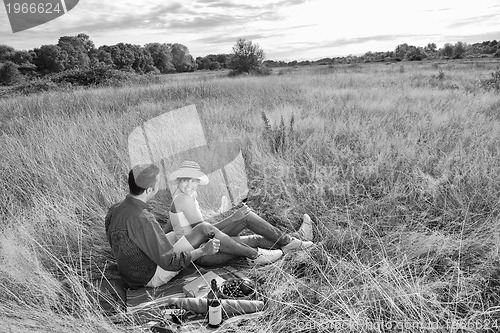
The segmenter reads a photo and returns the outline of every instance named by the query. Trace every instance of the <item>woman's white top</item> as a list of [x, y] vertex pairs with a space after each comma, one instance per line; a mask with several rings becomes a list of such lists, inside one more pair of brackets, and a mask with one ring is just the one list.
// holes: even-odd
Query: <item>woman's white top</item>
[[[183, 236], [190, 231], [192, 227], [190, 223], [186, 217], [183, 212], [178, 212], [174, 213], [169, 210], [169, 216], [175, 236], [175, 241], [179, 240]], [[196, 209], [201, 213], [200, 208], [195, 196], [193, 196]], [[180, 193], [174, 196], [172, 203], [173, 204], [176, 198]]]

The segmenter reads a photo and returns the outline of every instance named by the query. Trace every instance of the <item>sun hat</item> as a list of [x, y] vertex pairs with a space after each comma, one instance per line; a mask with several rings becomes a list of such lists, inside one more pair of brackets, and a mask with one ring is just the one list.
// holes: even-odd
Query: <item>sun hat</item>
[[209, 180], [207, 175], [201, 171], [200, 167], [198, 163], [193, 161], [184, 161], [179, 168], [175, 171], [171, 173], [169, 178], [172, 182], [178, 178], [194, 178], [200, 180], [200, 185], [205, 185], [209, 183]]
[[140, 164], [133, 167], [132, 172], [136, 185], [144, 189], [146, 189], [150, 187], [154, 187], [156, 183], [156, 177], [159, 173], [159, 169], [156, 165], [152, 164]]

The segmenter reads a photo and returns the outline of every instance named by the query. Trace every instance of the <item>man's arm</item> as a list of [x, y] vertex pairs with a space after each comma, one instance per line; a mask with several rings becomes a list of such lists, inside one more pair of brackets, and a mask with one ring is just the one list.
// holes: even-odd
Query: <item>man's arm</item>
[[[143, 216], [138, 220], [127, 225], [129, 236], [132, 240], [148, 257], [165, 270], [174, 271], [180, 270], [189, 265], [192, 260], [192, 251], [186, 252], [174, 252], [172, 246], [158, 223], [152, 215], [148, 217]], [[193, 253], [197, 256], [201, 256], [202, 255], [201, 251]]]
[[211, 239], [199, 248], [192, 251], [191, 252], [191, 257], [192, 261], [195, 261], [203, 256], [207, 255], [211, 255], [217, 253], [219, 249], [220, 245], [220, 240], [213, 238], [215, 239]]

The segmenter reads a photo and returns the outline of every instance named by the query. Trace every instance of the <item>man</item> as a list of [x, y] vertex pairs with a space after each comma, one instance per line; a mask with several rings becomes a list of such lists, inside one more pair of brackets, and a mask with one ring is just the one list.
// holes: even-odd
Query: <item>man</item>
[[126, 284], [131, 288], [135, 288], [143, 286], [156, 287], [166, 283], [176, 275], [180, 270], [201, 257], [215, 254], [219, 251], [220, 243], [219, 239], [213, 238], [216, 234], [213, 227], [207, 223], [199, 224], [192, 232], [173, 244], [168, 241], [167, 237], [151, 212], [148, 202], [157, 194], [159, 187], [159, 168], [153, 164], [137, 165], [129, 172], [128, 181], [130, 192], [124, 200], [112, 206], [107, 213], [105, 220], [106, 235], [117, 263], [119, 272]]

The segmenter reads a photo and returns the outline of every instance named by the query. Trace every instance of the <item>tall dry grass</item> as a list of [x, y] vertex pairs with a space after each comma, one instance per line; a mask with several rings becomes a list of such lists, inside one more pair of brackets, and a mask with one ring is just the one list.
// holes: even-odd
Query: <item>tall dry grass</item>
[[[0, 100], [0, 175], [0, 311], [3, 331], [19, 331], [30, 328], [40, 331], [119, 331], [124, 328], [110, 323], [86, 295], [85, 285], [111, 256], [104, 236], [103, 217], [108, 207], [126, 194], [125, 176], [128, 171], [127, 136], [136, 125], [166, 111], [195, 103], [210, 139], [242, 142], [247, 163], [252, 208], [286, 231], [298, 227], [302, 213], [309, 213], [315, 222], [315, 241], [320, 246], [311, 252], [286, 257], [280, 263], [248, 272], [259, 281], [271, 302], [262, 318], [234, 329], [238, 331], [266, 331], [285, 332], [301, 330], [384, 331], [383, 325], [408, 325], [410, 331], [436, 324], [444, 332], [447, 325], [460, 325], [465, 320], [494, 320], [499, 317], [498, 240], [500, 181], [500, 95], [480, 89], [480, 80], [490, 75], [496, 64], [447, 63], [439, 64], [426, 63], [397, 65], [363, 65], [328, 68], [318, 67], [275, 76], [234, 78], [195, 75], [166, 76], [162, 84], [39, 94]], [[273, 150], [262, 119], [263, 112], [275, 130], [283, 117], [287, 133], [281, 147]]]

